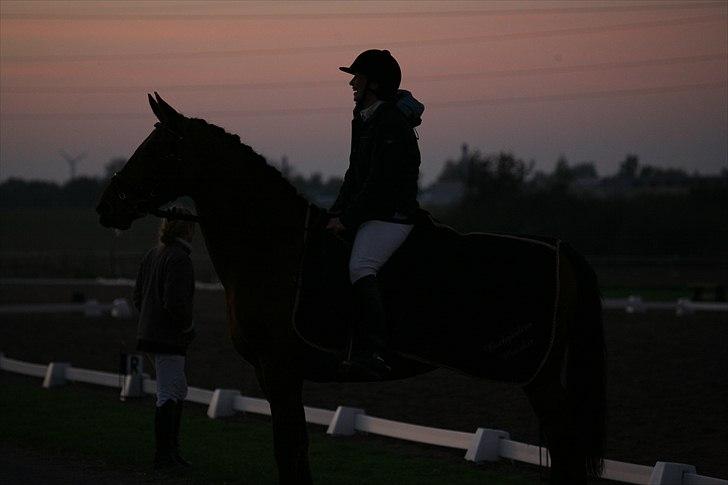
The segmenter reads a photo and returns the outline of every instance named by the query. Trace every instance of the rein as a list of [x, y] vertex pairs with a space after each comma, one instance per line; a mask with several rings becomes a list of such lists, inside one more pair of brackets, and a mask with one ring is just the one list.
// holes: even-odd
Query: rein
[[157, 209], [152, 209], [147, 212], [152, 215], [160, 218], [164, 218], [170, 220], [181, 220], [199, 223], [201, 219], [200, 216], [192, 214], [190, 215], [184, 214], [180, 214], [176, 213], [171, 210]]
[[[188, 215], [175, 213], [174, 211], [167, 209], [151, 209], [145, 212], [151, 215], [155, 216], [159, 218], [164, 218], [170, 220], [181, 220], [199, 223], [201, 222], [201, 216], [194, 214]], [[280, 229], [296, 231], [302, 230], [304, 235], [304, 246], [308, 235], [312, 228], [310, 222], [310, 214], [312, 205], [308, 202], [304, 225], [303, 227], [297, 226], [283, 226], [276, 228]]]

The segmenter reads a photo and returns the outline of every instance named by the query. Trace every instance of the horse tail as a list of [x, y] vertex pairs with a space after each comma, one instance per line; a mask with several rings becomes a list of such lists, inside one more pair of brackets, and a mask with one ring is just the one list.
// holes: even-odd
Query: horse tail
[[571, 402], [570, 406], [583, 437], [582, 443], [587, 456], [586, 463], [587, 473], [599, 477], [603, 471], [606, 428], [606, 351], [602, 315], [602, 301], [596, 274], [586, 259], [569, 245], [561, 243], [562, 250], [572, 264], [576, 275], [578, 290], [578, 300], [574, 322], [569, 331], [567, 369], [567, 392]]

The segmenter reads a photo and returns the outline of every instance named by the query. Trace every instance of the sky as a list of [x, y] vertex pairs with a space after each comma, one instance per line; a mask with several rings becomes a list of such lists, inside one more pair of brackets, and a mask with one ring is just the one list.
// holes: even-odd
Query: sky
[[156, 91], [183, 114], [203, 118], [236, 134], [275, 165], [285, 156], [295, 172], [342, 176], [347, 167], [353, 98], [348, 75], [338, 70], [368, 48], [389, 49], [403, 68], [402, 86], [427, 106], [419, 132], [424, 184], [434, 181], [445, 160], [459, 158], [462, 143], [486, 153], [508, 151], [525, 160], [535, 160], [537, 170], [550, 171], [562, 155], [571, 163], [594, 162], [601, 176], [615, 173], [627, 154], [637, 154], [642, 164], [715, 174], [728, 167], [728, 1], [423, 1], [353, 2], [19, 1], [1, 0], [0, 5], [0, 181], [11, 177], [66, 181], [70, 170], [62, 155], [86, 155], [78, 164], [79, 175], [101, 175], [110, 158], [129, 157], [151, 130], [155, 121], [145, 94]]

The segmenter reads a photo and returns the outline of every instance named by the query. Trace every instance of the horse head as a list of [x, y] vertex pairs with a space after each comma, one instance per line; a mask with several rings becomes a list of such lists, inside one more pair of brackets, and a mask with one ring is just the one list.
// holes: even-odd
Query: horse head
[[105, 227], [113, 227], [119, 229], [128, 229], [133, 221], [144, 216], [166, 203], [184, 195], [189, 195], [197, 177], [195, 166], [192, 159], [192, 147], [187, 143], [186, 136], [188, 132], [189, 119], [179, 113], [167, 103], [155, 91], [155, 97], [148, 95], [150, 106], [158, 120], [152, 132], [135, 151], [123, 168], [112, 177], [107, 187], [102, 194], [96, 210], [99, 215], [99, 222]]

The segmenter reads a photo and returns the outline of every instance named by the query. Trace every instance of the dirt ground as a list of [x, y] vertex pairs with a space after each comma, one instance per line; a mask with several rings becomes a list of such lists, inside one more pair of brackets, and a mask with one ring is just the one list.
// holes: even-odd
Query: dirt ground
[[[670, 312], [656, 312], [634, 315], [616, 312], [605, 312], [605, 328], [608, 350], [608, 425], [607, 458], [652, 466], [658, 460], [694, 464], [701, 475], [728, 478], [728, 406], [728, 313], [703, 313], [679, 317]], [[537, 423], [521, 390], [507, 385], [473, 379], [447, 370], [439, 370], [429, 374], [406, 380], [377, 384], [325, 384], [307, 383], [304, 388], [304, 401], [307, 405], [332, 409], [339, 405], [362, 407], [370, 415], [407, 422], [471, 432], [478, 427], [499, 428], [510, 432], [512, 439], [538, 444]], [[0, 350], [8, 357], [34, 362], [65, 361], [77, 367], [117, 371], [119, 352], [134, 350], [136, 323], [132, 320], [121, 321], [109, 317], [87, 318], [80, 315], [1, 315], [0, 320]], [[196, 301], [198, 336], [189, 352], [189, 385], [212, 389], [219, 387], [240, 389], [244, 395], [262, 396], [250, 366], [234, 352], [228, 337], [222, 292], [198, 291]], [[0, 304], [69, 302], [74, 291], [104, 302], [129, 294], [130, 289], [121, 287], [1, 285]]]

